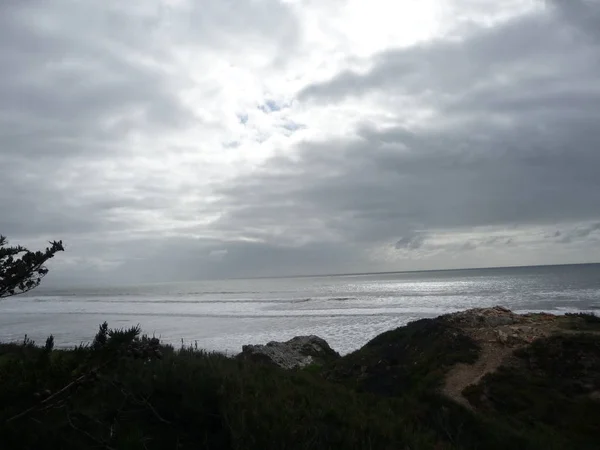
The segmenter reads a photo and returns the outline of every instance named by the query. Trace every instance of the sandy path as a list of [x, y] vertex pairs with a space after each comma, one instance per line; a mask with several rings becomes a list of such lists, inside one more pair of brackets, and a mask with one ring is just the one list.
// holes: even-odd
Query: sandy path
[[455, 366], [448, 372], [442, 392], [445, 395], [468, 408], [472, 410], [472, 407], [466, 398], [462, 395], [462, 391], [469, 385], [478, 383], [483, 376], [496, 370], [506, 358], [510, 356], [515, 349], [492, 343], [480, 343], [481, 347], [480, 358], [473, 364], [466, 364], [462, 363]]
[[[474, 409], [461, 392], [469, 385], [476, 384], [487, 374], [495, 371], [502, 365], [511, 362], [513, 351], [527, 346], [538, 339], [547, 337], [553, 334], [579, 333], [584, 330], [570, 329], [562, 324], [575, 319], [543, 313], [524, 315], [518, 315], [502, 307], [475, 309], [448, 315], [446, 319], [478, 343], [480, 347], [479, 359], [473, 364], [458, 364], [451, 368], [447, 374], [441, 393], [470, 409]], [[586, 333], [593, 333], [598, 331], [585, 330]]]

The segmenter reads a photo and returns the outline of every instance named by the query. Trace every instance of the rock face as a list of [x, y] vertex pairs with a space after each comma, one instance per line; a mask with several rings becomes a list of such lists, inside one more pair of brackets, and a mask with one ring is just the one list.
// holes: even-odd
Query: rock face
[[338, 353], [333, 350], [325, 340], [317, 336], [312, 335], [310, 336], [297, 336], [286, 342], [270, 342], [265, 345], [243, 345], [242, 352], [237, 357], [241, 359], [275, 365], [285, 369], [290, 369], [303, 367], [314, 363], [321, 364], [331, 361], [340, 357]]

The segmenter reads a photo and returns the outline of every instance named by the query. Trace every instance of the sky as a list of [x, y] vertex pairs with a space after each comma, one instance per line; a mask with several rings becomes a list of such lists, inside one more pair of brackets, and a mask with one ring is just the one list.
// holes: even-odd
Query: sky
[[146, 0], [89, 2], [78, 0], [3, 0], [0, 7], [0, 230], [13, 243], [40, 249], [53, 239], [62, 239], [67, 251], [50, 261], [49, 283], [127, 283], [223, 278], [591, 262], [600, 261], [600, 0]]

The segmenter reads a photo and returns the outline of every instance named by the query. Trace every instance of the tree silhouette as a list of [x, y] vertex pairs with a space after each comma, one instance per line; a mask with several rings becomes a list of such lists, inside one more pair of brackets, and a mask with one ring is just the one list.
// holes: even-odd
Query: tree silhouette
[[20, 246], [8, 247], [6, 237], [0, 235], [0, 298], [26, 293], [39, 285], [43, 277], [48, 273], [48, 269], [43, 265], [47, 260], [51, 258], [59, 251], [65, 251], [61, 241], [56, 241], [50, 242], [50, 246], [43, 251], [32, 252], [25, 248]]

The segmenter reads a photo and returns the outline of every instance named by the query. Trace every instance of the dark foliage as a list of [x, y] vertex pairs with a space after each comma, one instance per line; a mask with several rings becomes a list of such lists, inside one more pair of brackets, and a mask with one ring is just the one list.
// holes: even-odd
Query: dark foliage
[[92, 345], [92, 349], [99, 350], [105, 346], [108, 339], [108, 322], [104, 322], [99, 326], [99, 330], [95, 336]]
[[531, 346], [516, 352], [517, 360], [514, 365], [502, 367], [496, 372], [488, 375], [477, 385], [468, 387], [463, 394], [480, 410], [496, 417], [508, 417], [515, 428], [537, 430], [540, 440], [552, 441], [554, 446], [560, 448], [597, 448], [600, 441], [600, 370], [600, 337], [592, 334], [568, 334], [554, 336], [536, 342]]
[[379, 335], [359, 350], [341, 359], [324, 369], [323, 376], [329, 380], [341, 383], [360, 393], [367, 392], [380, 396], [398, 398], [403, 414], [414, 429], [420, 430], [425, 429], [434, 434], [439, 442], [444, 442], [457, 448], [473, 449], [536, 448], [523, 436], [501, 422], [492, 423], [474, 415], [460, 406], [440, 395], [439, 389], [449, 368], [456, 363], [474, 363], [479, 355], [479, 345], [459, 329], [439, 319], [422, 319]]
[[568, 317], [571, 317], [583, 319], [585, 322], [592, 323], [600, 324], [600, 317], [593, 313], [581, 312], [577, 313], [568, 313], [564, 314]]
[[338, 381], [347, 381], [359, 391], [366, 391], [389, 396], [404, 395], [408, 385], [413, 393], [433, 390], [439, 386], [449, 366], [458, 362], [470, 363], [476, 361], [479, 350], [477, 344], [458, 329], [450, 326], [440, 320], [422, 319], [394, 330], [383, 333], [372, 340], [359, 350], [334, 363], [328, 370], [327, 378]]
[[184, 348], [176, 352], [170, 347], [160, 346], [162, 357], [138, 357], [128, 349], [155, 343], [157, 338], [139, 337], [133, 329], [114, 331], [103, 325], [107, 338], [103, 346], [82, 347], [72, 350], [54, 350], [49, 358], [41, 349], [19, 345], [0, 345], [0, 436], [0, 442], [12, 449], [87, 448], [142, 449], [185, 448], [238, 449], [304, 449], [373, 448], [377, 449], [430, 448], [438, 442], [434, 435], [424, 430], [416, 433], [399, 412], [400, 406], [391, 401], [359, 395], [306, 372], [287, 372], [271, 367], [238, 361], [220, 355]]
[[576, 330], [587, 331], [585, 330], [594, 331], [600, 331], [600, 317], [592, 313], [568, 313], [564, 316], [568, 319], [565, 323], [566, 328]]
[[52, 335], [50, 335], [46, 340], [45, 344], [44, 349], [46, 352], [51, 352], [54, 348], [54, 336]]
[[0, 298], [3, 298], [24, 293], [33, 289], [39, 285], [43, 277], [48, 273], [48, 269], [44, 265], [48, 259], [52, 258], [58, 251], [64, 251], [62, 241], [54, 241], [50, 243], [50, 246], [43, 251], [32, 252], [21, 246], [15, 246], [11, 247], [7, 246], [7, 241], [5, 237], [0, 235]]
[[92, 345], [67, 350], [53, 349], [50, 343], [40, 349], [27, 339], [20, 344], [0, 344], [0, 448], [23, 449], [258, 449], [522, 449], [597, 448], [600, 403], [592, 397], [600, 386], [599, 336], [567, 335], [536, 344], [518, 354], [521, 365], [484, 378], [484, 383], [466, 393], [478, 410], [476, 414], [436, 394], [450, 364], [475, 361], [478, 346], [456, 329], [439, 320], [423, 320], [378, 336], [362, 349], [327, 366], [290, 371], [200, 351], [192, 345], [176, 351], [170, 346], [161, 345], [157, 338], [141, 335], [139, 327], [114, 330], [102, 323]]

